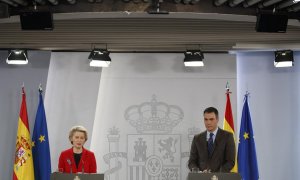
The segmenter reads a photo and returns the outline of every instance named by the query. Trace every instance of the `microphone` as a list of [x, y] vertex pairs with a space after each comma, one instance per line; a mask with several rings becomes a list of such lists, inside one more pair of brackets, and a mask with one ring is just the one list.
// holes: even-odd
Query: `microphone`
[[67, 163], [69, 164], [70, 168], [70, 172], [72, 175], [72, 164], [70, 159], [67, 159]]
[[82, 159], [82, 174], [84, 174], [84, 161]]

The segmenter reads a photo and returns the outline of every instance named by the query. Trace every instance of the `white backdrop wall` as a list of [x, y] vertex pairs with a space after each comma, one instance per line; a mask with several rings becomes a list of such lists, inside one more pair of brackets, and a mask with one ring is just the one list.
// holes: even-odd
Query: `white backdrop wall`
[[12, 179], [13, 167], [16, 144], [16, 139], [21, 101], [21, 89], [23, 82], [25, 86], [27, 107], [30, 130], [32, 133], [36, 114], [39, 97], [38, 87], [41, 82], [45, 90], [51, 52], [47, 51], [28, 51], [29, 62], [26, 66], [10, 65], [6, 64], [6, 59], [8, 55], [8, 51], [0, 51], [0, 124], [0, 162], [0, 179], [5, 180]]
[[220, 112], [220, 127], [222, 127], [225, 105], [225, 88], [226, 82], [230, 82], [232, 93], [232, 104], [235, 116], [236, 112], [236, 65], [235, 56], [224, 54], [205, 54], [205, 68], [184, 68], [183, 63], [184, 54], [111, 54], [112, 62], [111, 67], [103, 69], [100, 82], [93, 133], [91, 144], [91, 149], [95, 152], [98, 164], [98, 172], [105, 173], [110, 180], [128, 180], [165, 179], [178, 180], [185, 179], [188, 171], [186, 166], [192, 138], [195, 133], [205, 130], [203, 123], [203, 110], [209, 106], [216, 106]]
[[295, 66], [291, 68], [276, 68], [273, 66], [274, 56], [274, 52], [266, 52], [262, 53], [241, 53], [237, 55], [238, 106], [238, 117], [241, 117], [242, 108], [244, 95], [246, 91], [250, 92], [249, 106], [252, 117], [252, 122], [254, 131], [260, 176], [260, 180], [272, 180], [295, 179], [299, 179], [300, 175], [299, 167], [300, 157], [300, 143], [299, 139], [300, 133], [299, 129], [300, 127], [300, 98], [299, 94], [300, 90], [300, 53], [295, 53]]
[[[136, 175], [137, 169], [129, 168], [135, 165], [146, 167], [144, 162], [133, 162], [134, 150], [133, 146], [138, 138], [143, 138], [147, 141], [148, 149], [147, 160], [155, 160], [164, 163], [164, 170], [161, 174], [166, 173], [166, 167], [169, 173], [177, 173], [177, 179], [184, 177], [187, 171], [186, 164], [191, 139], [195, 133], [204, 130], [202, 116], [203, 109], [210, 105], [219, 108], [220, 113], [221, 127], [225, 105], [225, 86], [227, 81], [231, 84], [233, 113], [236, 114], [236, 68], [235, 57], [227, 54], [209, 54], [205, 56], [205, 68], [185, 68], [182, 62], [183, 54], [110, 54], [113, 60], [112, 67], [103, 70], [89, 67], [87, 57], [89, 53], [51, 53], [51, 60], [49, 66], [50, 52], [29, 52], [30, 61], [29, 65], [20, 67], [6, 65], [4, 60], [8, 54], [0, 52], [1, 65], [0, 80], [3, 85], [0, 92], [1, 102], [1, 122], [5, 126], [0, 126], [1, 142], [0, 156], [1, 161], [0, 168], [0, 179], [11, 179], [15, 147], [15, 140], [20, 102], [20, 85], [25, 81], [30, 128], [32, 130], [38, 98], [35, 93], [38, 84], [42, 82], [45, 90], [45, 104], [51, 150], [52, 170], [56, 170], [59, 153], [70, 146], [68, 139], [68, 131], [73, 125], [82, 124], [89, 130], [89, 139], [85, 147], [95, 151], [99, 167], [97, 171], [109, 173], [109, 179], [121, 179], [123, 174]], [[128, 120], [135, 120], [136, 110], [134, 105], [142, 106], [142, 117], [151, 115], [152, 120], [157, 120], [159, 132], [154, 132], [154, 125], [147, 129], [137, 129], [134, 124], [130, 124]], [[116, 169], [112, 169], [121, 161], [122, 168], [115, 173]], [[166, 111], [169, 116], [162, 122], [162, 116]], [[173, 121], [179, 120], [174, 124], [169, 124], [168, 118]], [[124, 117], [126, 109], [131, 116]], [[116, 155], [115, 159], [109, 155]], [[163, 153], [167, 156], [164, 160]], [[116, 150], [117, 154], [111, 153]], [[138, 151], [144, 148], [137, 148]], [[143, 125], [139, 127], [147, 127]]]
[[[47, 89], [45, 97], [45, 105], [48, 127], [48, 131], [50, 143], [52, 170], [53, 171], [57, 170], [59, 155], [61, 151], [71, 147], [71, 145], [68, 139], [68, 134], [71, 127], [75, 125], [82, 125], [86, 127], [90, 133], [89, 136], [91, 138], [93, 126], [97, 96], [101, 73], [101, 69], [89, 67], [89, 63], [87, 59], [89, 53], [68, 53], [52, 52], [47, 83]], [[85, 144], [88, 149], [90, 145], [90, 140]]]
[[[0, 77], [1, 88], [0, 95], [1, 99], [0, 118], [1, 122], [0, 133], [1, 146], [0, 151], [0, 179], [11, 179], [15, 146], [15, 141], [20, 102], [20, 86], [24, 82], [26, 87], [30, 129], [32, 130], [38, 98], [35, 93], [37, 84], [42, 83], [46, 89], [45, 102], [46, 114], [48, 123], [53, 171], [57, 166], [58, 156], [61, 150], [70, 147], [67, 137], [69, 128], [76, 124], [81, 124], [87, 127], [90, 133], [90, 139], [85, 146], [95, 151], [99, 167], [98, 172], [106, 172], [110, 180], [121, 179], [123, 175], [129, 179], [130, 175], [135, 178], [141, 166], [141, 172], [147, 173], [146, 163], [155, 160], [163, 164], [162, 175], [168, 167], [170, 172], [179, 172], [181, 177], [185, 177], [186, 169], [187, 153], [189, 149], [189, 138], [194, 132], [189, 128], [196, 127], [198, 132], [204, 130], [202, 118], [202, 112], [204, 108], [211, 105], [219, 108], [221, 122], [224, 114], [225, 100], [224, 88], [227, 81], [231, 83], [232, 97], [232, 103], [236, 124], [238, 131], [243, 101], [243, 95], [247, 89], [251, 94], [249, 102], [256, 142], [260, 179], [267, 180], [298, 179], [300, 175], [298, 169], [300, 160], [299, 125], [300, 79], [299, 53], [295, 53], [295, 67], [278, 69], [273, 67], [274, 53], [237, 54], [237, 71], [235, 65], [235, 57], [224, 54], [209, 54], [205, 56], [205, 68], [184, 68], [182, 64], [183, 54], [111, 54], [113, 62], [111, 67], [103, 70], [89, 67], [87, 59], [88, 53], [51, 53], [51, 61], [49, 69], [50, 52], [28, 52], [31, 60], [27, 66], [7, 66], [4, 61], [8, 52], [0, 51]], [[172, 116], [168, 117], [173, 120], [179, 119], [179, 123], [155, 127], [166, 132], [146, 132], [145, 124], [133, 124], [134, 120], [145, 123], [150, 117], [159, 120], [157, 125], [161, 125], [162, 116], [166, 110], [170, 110]], [[144, 146], [134, 149], [135, 143], [143, 142], [147, 143], [147, 151], [146, 162], [140, 157], [134, 162], [135, 150], [142, 152]], [[162, 146], [171, 141], [168, 156], [164, 159], [163, 154], [167, 152]], [[148, 130], [155, 130], [153, 126], [148, 126]], [[162, 102], [158, 107], [153, 98], [158, 102]], [[137, 108], [141, 110], [137, 117]], [[239, 112], [236, 119], [236, 107]], [[169, 158], [174, 155], [174, 162]], [[236, 89], [236, 77], [238, 86]], [[157, 107], [158, 111], [152, 108]]]

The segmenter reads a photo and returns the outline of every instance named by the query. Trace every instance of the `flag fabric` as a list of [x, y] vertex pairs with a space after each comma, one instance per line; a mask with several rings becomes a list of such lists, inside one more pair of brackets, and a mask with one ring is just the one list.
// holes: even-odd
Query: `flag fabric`
[[250, 113], [248, 103], [248, 94], [246, 94], [243, 108], [241, 122], [239, 139], [238, 156], [238, 171], [241, 175], [243, 180], [258, 180], [259, 178], [258, 168], [256, 154], [255, 146], [254, 137], [252, 126]]
[[40, 88], [39, 93], [39, 103], [37, 111], [36, 116], [33, 134], [32, 140], [33, 148], [32, 146], [34, 165], [34, 169], [35, 179], [38, 180], [50, 180], [51, 170], [51, 162], [50, 157], [49, 140], [48, 135], [46, 118], [43, 100], [42, 94], [42, 90]]
[[[223, 123], [223, 129], [232, 133], [235, 140], [235, 133], [233, 117], [232, 112], [230, 97], [230, 93], [232, 93], [229, 91], [228, 82], [226, 86], [226, 90], [227, 89], [226, 95], [227, 101], [226, 99], [226, 104], [225, 115]], [[231, 171], [232, 172], [237, 172], [237, 160], [235, 157], [235, 164]]]
[[34, 180], [34, 170], [32, 154], [32, 146], [29, 127], [26, 102], [26, 97], [24, 87], [22, 87], [22, 99], [19, 117], [18, 124], [17, 137], [16, 144], [15, 159], [14, 163], [13, 180]]

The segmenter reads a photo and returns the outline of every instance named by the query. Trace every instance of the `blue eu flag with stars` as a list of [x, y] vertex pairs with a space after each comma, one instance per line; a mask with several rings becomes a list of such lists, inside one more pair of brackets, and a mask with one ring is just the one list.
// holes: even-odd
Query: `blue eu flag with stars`
[[252, 126], [250, 113], [248, 103], [248, 98], [249, 94], [248, 93], [245, 95], [245, 99], [242, 114], [240, 130], [239, 138], [238, 153], [238, 171], [241, 175], [243, 180], [258, 180], [259, 178], [258, 168], [256, 154], [254, 138]]
[[42, 92], [41, 87], [39, 90], [39, 103], [37, 111], [36, 116], [33, 134], [32, 139], [33, 146], [32, 149], [34, 164], [34, 168], [35, 180], [50, 180], [51, 170], [51, 164], [50, 155], [49, 142], [45, 112], [43, 101]]

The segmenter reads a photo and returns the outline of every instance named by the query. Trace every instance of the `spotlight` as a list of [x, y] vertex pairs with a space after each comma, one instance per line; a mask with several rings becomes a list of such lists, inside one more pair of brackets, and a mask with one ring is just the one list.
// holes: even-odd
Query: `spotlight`
[[9, 54], [6, 60], [6, 63], [9, 64], [23, 65], [28, 64], [27, 53], [27, 51], [25, 50], [11, 50], [10, 49]]
[[185, 56], [184, 61], [184, 65], [187, 66], [204, 66], [204, 65], [203, 61], [204, 57], [203, 53], [201, 51], [191, 50], [187, 50], [184, 54]]
[[277, 67], [292, 67], [293, 65], [294, 60], [293, 55], [293, 51], [289, 50], [282, 50], [280, 51], [275, 51], [274, 54], [275, 52], [275, 57], [274, 66]]
[[97, 67], [107, 67], [109, 66], [111, 62], [111, 58], [109, 56], [109, 52], [107, 50], [99, 49], [94, 49], [90, 54], [88, 58], [89, 60], [90, 58], [90, 66]]
[[152, 3], [153, 9], [148, 11], [148, 14], [169, 14], [169, 12], [164, 10], [161, 10], [160, 5], [161, 7], [161, 2], [162, 4], [163, 0], [153, 0]]

